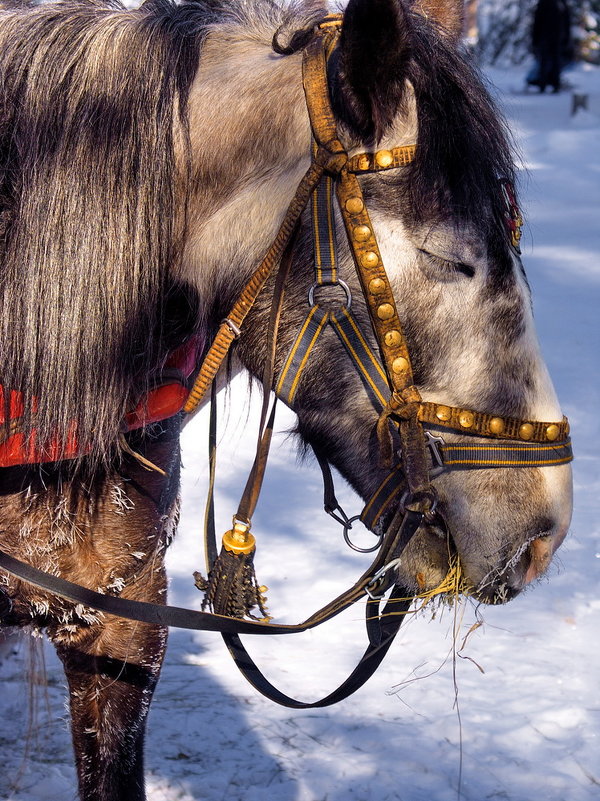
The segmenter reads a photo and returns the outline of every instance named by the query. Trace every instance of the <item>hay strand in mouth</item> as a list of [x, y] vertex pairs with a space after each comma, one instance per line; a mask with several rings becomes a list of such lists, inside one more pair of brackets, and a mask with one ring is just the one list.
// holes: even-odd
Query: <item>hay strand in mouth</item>
[[400, 598], [388, 601], [388, 605], [409, 601], [421, 601], [417, 607], [400, 611], [386, 611], [384, 616], [415, 614], [423, 610], [433, 599], [437, 599], [440, 603], [451, 606], [459, 600], [461, 596], [466, 597], [471, 594], [471, 587], [467, 582], [462, 569], [460, 561], [456, 556], [450, 562], [446, 575], [436, 587], [421, 592], [409, 597]]

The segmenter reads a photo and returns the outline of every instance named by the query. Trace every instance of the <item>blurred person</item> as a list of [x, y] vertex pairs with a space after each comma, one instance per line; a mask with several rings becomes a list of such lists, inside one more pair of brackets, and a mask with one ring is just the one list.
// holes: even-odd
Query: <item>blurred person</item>
[[532, 48], [536, 61], [536, 66], [527, 79], [529, 84], [538, 86], [542, 93], [549, 84], [555, 93], [560, 91], [560, 75], [562, 67], [570, 60], [571, 39], [570, 24], [570, 13], [566, 0], [539, 0], [535, 10], [532, 31]]

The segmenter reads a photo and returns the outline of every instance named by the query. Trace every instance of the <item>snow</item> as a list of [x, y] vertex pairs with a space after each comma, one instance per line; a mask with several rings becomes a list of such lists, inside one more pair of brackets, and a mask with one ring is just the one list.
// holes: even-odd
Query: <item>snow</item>
[[[417, 801], [532, 801], [591, 801], [600, 797], [600, 707], [597, 694], [600, 671], [598, 579], [600, 575], [599, 355], [600, 337], [597, 308], [600, 286], [600, 69], [580, 66], [568, 75], [572, 89], [590, 94], [589, 110], [571, 116], [571, 91], [546, 96], [521, 91], [523, 71], [488, 71], [523, 154], [522, 197], [526, 221], [523, 248], [543, 350], [566, 414], [570, 417], [575, 451], [575, 510], [571, 531], [546, 579], [505, 607], [480, 609], [469, 603], [433, 615], [428, 609], [407, 621], [386, 660], [373, 679], [353, 697], [331, 709], [296, 711], [277, 707], [256, 694], [239, 675], [218, 635], [173, 630], [163, 673], [150, 714], [147, 748], [147, 777], [149, 801]], [[322, 513], [320, 477], [313, 464], [298, 464], [288, 432], [293, 416], [283, 411], [254, 528], [258, 541], [257, 570], [259, 581], [269, 585], [269, 607], [279, 621], [299, 621], [353, 582], [369, 560], [344, 546], [340, 527]], [[53, 651], [39, 641], [36, 652], [17, 642], [1, 664], [0, 797], [3, 801], [67, 801], [77, 794], [64, 706], [64, 678]], [[247, 643], [250, 651], [282, 689], [306, 700], [329, 691], [351, 671], [365, 644], [360, 607], [311, 633]], [[198, 606], [199, 598], [190, 574], [202, 568], [201, 533], [205, 485], [206, 416], [202, 414], [184, 432], [183, 514], [179, 534], [168, 555], [171, 603]], [[252, 458], [257, 420], [256, 404], [248, 404], [245, 380], [237, 380], [223, 401], [217, 508], [219, 526], [225, 528], [235, 508]], [[338, 496], [349, 513], [358, 513], [360, 502], [338, 481]], [[28, 730], [30, 690], [23, 676], [34, 670], [35, 725]], [[40, 676], [41, 648], [45, 656], [47, 683]]]

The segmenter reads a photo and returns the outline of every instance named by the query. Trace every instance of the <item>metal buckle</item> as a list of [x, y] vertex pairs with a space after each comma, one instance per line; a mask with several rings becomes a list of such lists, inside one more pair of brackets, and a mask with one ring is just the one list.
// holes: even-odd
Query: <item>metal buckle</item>
[[339, 523], [345, 528], [351, 528], [351, 521], [357, 518], [350, 519], [345, 512], [342, 507], [338, 504], [334, 507], [330, 507], [326, 505], [324, 507], [325, 512], [332, 517], [335, 521]]
[[229, 318], [226, 318], [221, 322], [227, 325], [234, 335], [234, 338], [237, 339], [241, 336], [241, 332], [240, 328]]
[[345, 308], [350, 309], [352, 302], [352, 295], [349, 286], [343, 280], [339, 279], [335, 281], [314, 282], [310, 288], [308, 294], [308, 300], [309, 306], [313, 307], [315, 305], [314, 298], [315, 289], [324, 286], [341, 286], [345, 293], [346, 297], [346, 301]]
[[[398, 568], [402, 562], [401, 557], [397, 557], [378, 570], [365, 588], [367, 594], [371, 600], [381, 600], [389, 587], [389, 584], [387, 584], [382, 581], [390, 570]], [[378, 591], [378, 595], [374, 593]], [[377, 587], [378, 583], [381, 586]]]
[[446, 469], [444, 463], [442, 453], [439, 447], [445, 445], [445, 441], [441, 436], [432, 434], [429, 430], [424, 431], [426, 441], [426, 445], [428, 448], [432, 459], [433, 465], [429, 472], [431, 477], [433, 478], [441, 474]]

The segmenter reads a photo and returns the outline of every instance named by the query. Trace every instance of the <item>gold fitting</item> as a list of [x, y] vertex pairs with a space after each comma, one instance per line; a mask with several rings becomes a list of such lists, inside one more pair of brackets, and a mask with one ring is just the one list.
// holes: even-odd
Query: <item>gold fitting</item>
[[359, 225], [354, 227], [353, 232], [353, 236], [355, 240], [361, 242], [365, 241], [369, 239], [371, 235], [371, 229], [366, 225]]
[[352, 214], [358, 214], [362, 212], [364, 208], [364, 204], [361, 198], [356, 196], [352, 196], [345, 201], [345, 207], [348, 212]]
[[447, 406], [443, 405], [438, 405], [436, 412], [436, 416], [440, 421], [444, 422], [448, 422], [451, 418], [451, 408]]
[[388, 167], [392, 164], [393, 160], [393, 155], [391, 151], [387, 150], [379, 150], [375, 155], [375, 159], [377, 166], [383, 168]]
[[394, 317], [394, 309], [391, 304], [385, 303], [380, 305], [377, 309], [377, 315], [380, 320], [388, 320]]
[[394, 329], [387, 332], [384, 337], [385, 344], [389, 347], [396, 347], [401, 344], [402, 338], [400, 332]]
[[534, 429], [533, 425], [530, 423], [525, 423], [519, 427], [519, 435], [521, 439], [525, 440], [529, 440], [533, 437]]
[[252, 552], [255, 548], [255, 537], [251, 534], [249, 525], [238, 521], [234, 523], [233, 529], [226, 532], [223, 536], [222, 544], [225, 550], [238, 554], [242, 553], [247, 554]]
[[401, 373], [405, 371], [409, 368], [409, 363], [407, 359], [403, 357], [398, 357], [392, 361], [392, 369], [394, 373]]
[[474, 422], [474, 416], [472, 412], [466, 410], [459, 413], [459, 423], [461, 427], [465, 428], [469, 428], [473, 426]]
[[493, 417], [489, 423], [489, 431], [494, 434], [500, 434], [504, 431], [505, 423], [503, 419], [498, 417]]
[[546, 438], [550, 441], [555, 441], [558, 437], [560, 433], [560, 428], [557, 424], [552, 424], [546, 427]]
[[376, 266], [379, 262], [379, 258], [377, 253], [373, 251], [367, 251], [362, 255], [361, 259], [361, 263], [364, 267], [371, 268]]
[[566, 434], [567, 436], [570, 432], [570, 425], [567, 419], [565, 418], [563, 418], [565, 426], [564, 424], [565, 435]]
[[386, 291], [386, 283], [383, 279], [379, 278], [373, 278], [369, 283], [368, 287], [369, 291], [373, 294], [380, 294]]
[[358, 158], [357, 165], [359, 170], [369, 170], [371, 163], [369, 155], [365, 154], [361, 154]]

